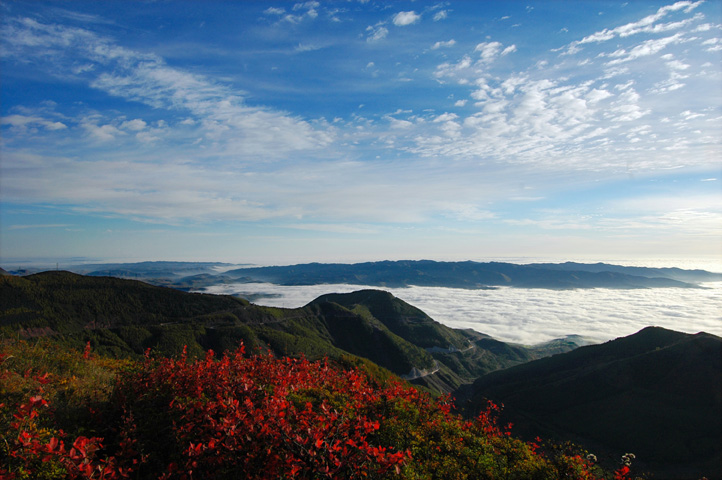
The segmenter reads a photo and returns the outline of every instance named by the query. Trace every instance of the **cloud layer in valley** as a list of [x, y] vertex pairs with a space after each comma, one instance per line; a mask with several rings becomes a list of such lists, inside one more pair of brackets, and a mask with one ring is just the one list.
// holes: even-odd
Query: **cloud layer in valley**
[[[491, 290], [475, 290], [429, 287], [414, 287], [394, 289], [382, 288], [423, 311], [435, 320], [451, 328], [470, 328], [503, 341], [526, 344], [534, 344], [574, 334], [586, 337], [595, 342], [601, 342], [632, 334], [651, 325], [689, 333], [706, 332], [722, 336], [722, 284], [716, 283], [703, 290], [666, 288], [626, 290], [598, 289], [565, 290], [525, 289], [503, 287]], [[269, 295], [252, 300], [256, 304], [293, 308], [302, 306], [321, 295], [328, 293], [347, 293], [365, 288], [356, 285], [280, 286], [260, 283], [212, 286], [206, 290], [211, 293], [249, 295]]]

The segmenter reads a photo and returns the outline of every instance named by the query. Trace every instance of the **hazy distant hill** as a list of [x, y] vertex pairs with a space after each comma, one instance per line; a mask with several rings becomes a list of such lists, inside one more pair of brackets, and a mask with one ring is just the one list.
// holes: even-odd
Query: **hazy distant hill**
[[[413, 285], [464, 288], [485, 288], [499, 286], [510, 286], [528, 288], [566, 289], [573, 288], [616, 288], [697, 287], [692, 283], [678, 280], [669, 275], [683, 276], [676, 268], [671, 274], [659, 268], [657, 276], [643, 275], [631, 267], [612, 266], [608, 269], [600, 268], [593, 271], [585, 267], [575, 269], [570, 266], [521, 265], [496, 262], [482, 263], [474, 262], [396, 261], [386, 261], [352, 264], [324, 264], [316, 263], [285, 266], [245, 268], [228, 271], [225, 275], [242, 277], [246, 281], [251, 280], [282, 285], [309, 285], [329, 283], [339, 283], [378, 286], [401, 287]], [[688, 279], [705, 277], [703, 281], [722, 280], [722, 274], [688, 275]]]
[[[698, 270], [685, 270], [677, 268], [658, 268], [630, 267], [600, 263], [586, 264], [569, 262], [558, 264], [551, 263], [522, 265], [499, 262], [440, 262], [424, 260], [420, 261], [388, 261], [351, 264], [326, 264], [316, 263], [285, 266], [232, 268], [230, 264], [214, 262], [171, 262], [167, 261], [128, 263], [88, 264], [68, 267], [67, 271], [92, 276], [108, 276], [141, 280], [155, 285], [168, 286], [184, 290], [200, 290], [207, 286], [230, 283], [267, 282], [282, 285], [310, 285], [330, 283], [341, 283], [370, 286], [403, 287], [413, 285], [478, 289], [504, 286], [557, 289], [584, 288], [641, 288], [672, 287], [693, 288], [703, 282], [722, 281], [722, 274]], [[22, 275], [38, 272], [24, 269], [10, 272]]]
[[[138, 281], [104, 277], [83, 276], [61, 271], [51, 271], [24, 277], [0, 276], [0, 335], [5, 337], [63, 335], [65, 339], [81, 345], [90, 339], [98, 351], [118, 356], [142, 353], [147, 347], [163, 354], [176, 354], [187, 344], [192, 354], [200, 355], [208, 347], [218, 351], [235, 348], [241, 340], [251, 349], [269, 348], [280, 355], [304, 354], [312, 358], [353, 356], [369, 360], [399, 375], [404, 375], [437, 390], [450, 391], [484, 373], [543, 356], [545, 349], [508, 345], [473, 331], [455, 330], [439, 324], [422, 312], [386, 292], [370, 291], [324, 296], [302, 308], [286, 309], [256, 306], [236, 297], [186, 293], [175, 289], [153, 286]], [[563, 349], [570, 350], [577, 346], [570, 342]]]
[[635, 453], [640, 464], [656, 474], [655, 478], [722, 478], [722, 338], [704, 333], [693, 335], [649, 327], [636, 334], [599, 345], [589, 346], [489, 374], [476, 381], [470, 391], [468, 409], [481, 406], [486, 398], [503, 403], [510, 419], [515, 422], [517, 433], [546, 436], [556, 435], [582, 442], [597, 453], [612, 452], [617, 455], [627, 452]]
[[188, 276], [192, 275], [212, 272], [219, 267], [227, 267], [231, 264], [216, 262], [182, 262], [160, 261], [145, 261], [147, 262], [125, 263], [112, 263], [84, 264], [71, 267], [71, 271], [94, 276], [106, 275], [108, 274], [103, 272], [116, 272], [146, 277], [151, 276], [168, 278]]
[[566, 262], [558, 264], [547, 263], [531, 264], [529, 266], [547, 269], [568, 271], [605, 272], [612, 272], [651, 278], [667, 278], [684, 282], [698, 283], [722, 281], [722, 274], [698, 269], [688, 270], [677, 268], [660, 268], [638, 267], [622, 266], [604, 263], [587, 264], [572, 262]]

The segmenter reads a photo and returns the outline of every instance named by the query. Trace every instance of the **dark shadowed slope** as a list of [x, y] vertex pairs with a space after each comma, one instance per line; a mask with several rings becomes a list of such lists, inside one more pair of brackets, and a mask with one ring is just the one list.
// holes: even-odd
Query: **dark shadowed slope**
[[611, 452], [618, 456], [625, 452], [634, 452], [641, 464], [656, 474], [656, 478], [722, 478], [722, 338], [704, 333], [692, 335], [650, 326], [634, 335], [598, 345], [589, 346], [487, 375], [474, 382], [467, 408], [479, 408], [485, 397], [505, 404], [508, 416], [516, 422], [518, 431], [552, 435], [581, 441], [599, 452]]

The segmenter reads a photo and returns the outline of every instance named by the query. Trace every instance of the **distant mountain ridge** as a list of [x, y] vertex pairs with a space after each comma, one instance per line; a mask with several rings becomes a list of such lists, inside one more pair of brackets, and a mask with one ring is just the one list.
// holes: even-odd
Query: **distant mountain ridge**
[[[327, 264], [315, 263], [286, 266], [242, 268], [228, 271], [226, 275], [246, 281], [267, 282], [282, 285], [309, 285], [331, 283], [393, 287], [428, 286], [476, 289], [503, 286], [526, 288], [567, 289], [574, 288], [645, 288], [668, 287], [693, 288], [698, 286], [692, 282], [713, 281], [722, 281], [722, 275], [703, 271], [686, 271], [678, 269], [646, 269], [600, 264], [540, 264], [522, 265], [499, 262], [439, 262], [427, 260], [414, 261], [388, 261], [351, 264]], [[685, 278], [684, 282], [677, 278]]]
[[537, 263], [529, 264], [530, 266], [554, 270], [600, 272], [614, 272], [623, 274], [653, 278], [668, 278], [684, 282], [696, 283], [722, 281], [722, 274], [709, 272], [705, 270], [697, 269], [688, 270], [675, 267], [663, 267], [659, 268], [628, 266], [623, 266], [599, 262], [600, 263], [586, 264], [574, 262], [565, 262], [563, 263]]
[[[631, 267], [604, 263], [587, 264], [571, 262], [559, 263], [535, 263], [524, 265], [501, 262], [439, 262], [431, 260], [400, 260], [342, 264], [309, 263], [296, 265], [259, 267], [250, 265], [241, 267], [221, 262], [169, 262], [165, 261], [129, 263], [86, 264], [67, 267], [67, 271], [92, 276], [108, 276], [141, 280], [156, 285], [167, 286], [188, 291], [201, 291], [206, 287], [219, 284], [267, 282], [279, 285], [313, 285], [330, 283], [386, 287], [426, 286], [475, 289], [496, 288], [502, 286], [555, 289], [600, 288], [624, 289], [670, 287], [679, 288], [698, 288], [700, 283], [722, 281], [722, 273], [674, 268]], [[36, 273], [40, 271], [23, 269], [8, 273], [23, 275]]]

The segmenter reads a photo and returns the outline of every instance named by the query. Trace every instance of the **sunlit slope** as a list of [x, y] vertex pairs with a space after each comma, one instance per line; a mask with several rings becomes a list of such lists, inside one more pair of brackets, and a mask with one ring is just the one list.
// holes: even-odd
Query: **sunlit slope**
[[330, 294], [324, 295], [313, 301], [310, 305], [317, 305], [325, 303], [335, 303], [360, 314], [375, 318], [391, 331], [421, 347], [428, 348], [435, 347], [445, 349], [451, 347], [461, 350], [469, 347], [469, 338], [460, 331], [446, 327], [435, 321], [422, 311], [384, 291], [374, 290], [362, 290], [347, 294]]

